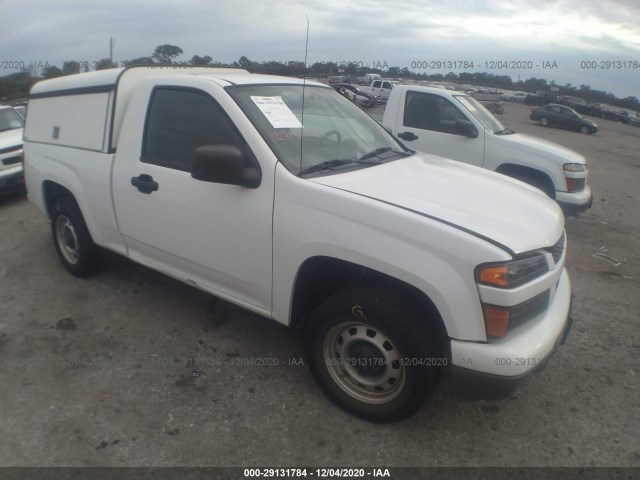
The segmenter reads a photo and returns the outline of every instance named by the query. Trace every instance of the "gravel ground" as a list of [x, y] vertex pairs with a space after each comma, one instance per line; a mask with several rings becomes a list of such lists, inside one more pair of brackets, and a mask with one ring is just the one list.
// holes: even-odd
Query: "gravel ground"
[[[50, 240], [48, 224], [22, 195], [0, 197], [0, 439], [0, 466], [296, 466], [640, 466], [640, 342], [639, 333], [640, 129], [601, 120], [602, 131], [592, 136], [540, 127], [528, 121], [529, 106], [508, 104], [501, 118], [509, 127], [563, 144], [586, 155], [590, 162], [590, 182], [596, 198], [592, 209], [577, 219], [568, 219], [569, 250], [568, 265], [575, 295], [575, 324], [569, 339], [546, 368], [512, 398], [499, 402], [464, 402], [453, 397], [445, 382], [432, 402], [408, 421], [390, 425], [369, 424], [340, 411], [321, 394], [303, 363], [299, 334], [112, 254], [103, 273], [84, 281], [68, 275], [59, 263]], [[593, 256], [600, 252], [620, 260], [617, 268]]]

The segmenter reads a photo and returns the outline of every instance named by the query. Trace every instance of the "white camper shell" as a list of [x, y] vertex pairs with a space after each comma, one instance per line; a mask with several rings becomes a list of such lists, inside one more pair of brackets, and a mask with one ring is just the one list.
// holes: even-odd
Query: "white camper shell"
[[79, 75], [66, 76], [39, 83], [32, 88], [29, 99], [29, 119], [26, 124], [24, 137], [25, 141], [71, 147], [112, 154], [116, 148], [125, 111], [134, 90], [141, 80], [160, 74], [164, 76], [171, 74], [199, 74], [250, 73], [245, 70], [232, 68], [161, 66], [151, 66], [102, 70]]

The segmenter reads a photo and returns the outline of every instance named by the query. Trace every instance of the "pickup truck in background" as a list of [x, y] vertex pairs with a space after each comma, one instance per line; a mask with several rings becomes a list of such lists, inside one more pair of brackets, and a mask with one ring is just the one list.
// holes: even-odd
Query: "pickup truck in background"
[[380, 96], [383, 102], [387, 101], [391, 92], [397, 83], [389, 80], [379, 79], [375, 79], [367, 86], [360, 86], [359, 88], [363, 91], [371, 95], [376, 96]]
[[79, 278], [97, 272], [105, 248], [263, 316], [303, 331], [307, 364], [324, 393], [344, 409], [369, 420], [385, 422], [410, 416], [433, 393], [442, 372], [447, 372], [462, 389], [471, 388], [484, 398], [509, 395], [521, 380], [536, 372], [569, 331], [571, 288], [565, 265], [566, 241], [563, 216], [557, 204], [537, 190], [509, 178], [468, 165], [408, 150], [365, 112], [326, 85], [289, 78], [250, 74], [239, 69], [133, 67], [78, 74], [38, 82], [31, 90], [24, 139], [24, 162], [29, 199], [50, 219], [53, 244], [63, 266]]
[[464, 93], [428, 87], [400, 85], [393, 89], [385, 109], [382, 124], [386, 129], [413, 149], [452, 159], [501, 173], [535, 186], [557, 201], [567, 215], [577, 215], [592, 206], [592, 194], [587, 182], [588, 171], [586, 159], [581, 155], [557, 144], [519, 133], [506, 128], [484, 107], [475, 99]]
[[23, 134], [24, 118], [15, 110], [12, 107], [0, 105], [0, 193], [16, 190], [24, 187], [23, 169], [22, 164], [23, 142], [22, 138]]

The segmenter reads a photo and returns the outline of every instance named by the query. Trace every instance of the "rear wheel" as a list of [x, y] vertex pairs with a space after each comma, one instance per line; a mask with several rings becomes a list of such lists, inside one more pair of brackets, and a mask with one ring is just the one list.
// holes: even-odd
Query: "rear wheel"
[[349, 412], [366, 419], [379, 422], [388, 422], [403, 419], [414, 413], [434, 390], [438, 371], [447, 362], [442, 357], [441, 341], [436, 328], [430, 328], [423, 311], [409, 299], [378, 287], [350, 287], [331, 296], [314, 311], [305, 333], [305, 349], [310, 368], [316, 380], [327, 395], [336, 403]]
[[78, 206], [74, 199], [70, 197], [59, 199], [54, 205], [51, 216], [51, 225], [53, 241], [60, 260], [68, 271], [74, 275], [80, 277], [87, 276], [97, 271], [100, 267], [102, 250], [94, 243]]
[[539, 123], [540, 125], [545, 127], [549, 125], [548, 120], [546, 117], [542, 117], [539, 119]]

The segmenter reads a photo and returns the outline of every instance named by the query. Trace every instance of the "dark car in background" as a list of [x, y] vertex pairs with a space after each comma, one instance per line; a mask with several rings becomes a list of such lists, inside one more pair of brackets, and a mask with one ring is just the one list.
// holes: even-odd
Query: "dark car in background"
[[553, 126], [570, 130], [574, 130], [586, 134], [592, 134], [598, 131], [598, 126], [592, 121], [583, 117], [578, 113], [572, 109], [560, 104], [549, 104], [545, 106], [532, 109], [530, 115], [530, 119], [537, 122], [543, 126]]
[[528, 105], [541, 106], [551, 103], [557, 103], [557, 94], [553, 92], [539, 90], [535, 94], [531, 93], [526, 96], [524, 103]]
[[366, 97], [370, 102], [371, 106], [377, 105], [382, 103], [382, 97], [379, 95], [373, 95], [363, 91], [363, 90], [356, 86], [348, 83], [337, 83], [332, 85], [338, 92], [341, 87], [352, 92], [356, 95]]
[[617, 122], [625, 122], [625, 117], [623, 112], [616, 108], [601, 104], [591, 103], [593, 104], [589, 104], [589, 109], [587, 113], [592, 116], [595, 116], [600, 118]]
[[586, 101], [580, 98], [568, 96], [559, 96], [556, 103], [568, 107], [581, 114], [590, 114], [590, 104]]
[[632, 126], [640, 126], [640, 118], [638, 115], [631, 112], [624, 110], [622, 110], [618, 113], [621, 117], [621, 122]]

